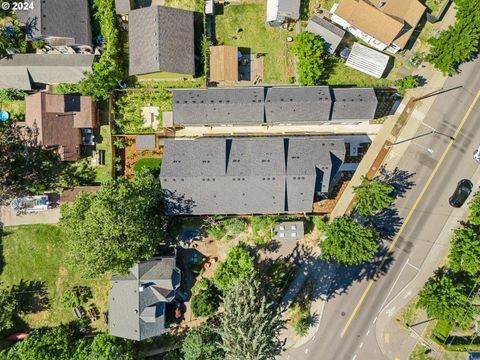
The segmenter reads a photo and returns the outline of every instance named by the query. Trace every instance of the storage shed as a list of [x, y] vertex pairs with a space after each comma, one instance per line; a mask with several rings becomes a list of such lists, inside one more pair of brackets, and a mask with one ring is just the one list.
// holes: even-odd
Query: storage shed
[[321, 37], [324, 41], [325, 50], [328, 55], [333, 54], [337, 49], [345, 34], [345, 31], [341, 28], [322, 17], [317, 16], [313, 16], [311, 20], [307, 23], [306, 31], [310, 32]]
[[390, 59], [389, 56], [380, 52], [358, 43], [355, 43], [346, 61], [345, 65], [377, 78], [382, 78], [384, 75]]
[[210, 47], [210, 81], [215, 82], [238, 82], [238, 48], [233, 46], [225, 46], [214, 46]]

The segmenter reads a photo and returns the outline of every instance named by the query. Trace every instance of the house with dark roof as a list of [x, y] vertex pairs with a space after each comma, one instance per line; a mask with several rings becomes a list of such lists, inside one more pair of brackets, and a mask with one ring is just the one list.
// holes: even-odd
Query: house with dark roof
[[89, 2], [86, 0], [30, 0], [31, 6], [26, 9], [16, 11], [18, 21], [26, 25], [27, 39], [32, 40], [40, 39], [55, 43], [55, 45], [92, 45], [92, 33], [90, 21]]
[[332, 15], [331, 20], [358, 38], [381, 51], [386, 50], [393, 53], [405, 48], [413, 33], [420, 21], [424, 13], [426, 8], [422, 3], [417, 0], [384, 0], [380, 1], [360, 0], [340, 0], [339, 4], [334, 4], [330, 11]]
[[43, 92], [39, 92], [25, 98], [26, 104], [25, 125], [37, 134], [36, 140], [38, 145], [50, 148], [55, 148], [61, 160], [68, 161], [77, 161], [80, 157], [80, 150], [82, 143], [82, 129], [91, 129], [97, 126], [96, 106], [90, 97], [74, 95], [60, 95]]
[[71, 83], [76, 83], [84, 78], [84, 73], [91, 73], [95, 56], [88, 54], [63, 54], [59, 55], [55, 54], [16, 54], [14, 55], [0, 59], [0, 89], [14, 88], [15, 89], [28, 91], [37, 88], [44, 88], [48, 84]]
[[181, 281], [181, 273], [176, 264], [176, 256], [156, 257], [150, 260], [141, 262], [133, 266], [127, 275], [113, 275], [111, 279], [111, 289], [109, 295], [109, 310], [108, 315], [109, 321], [108, 326], [110, 335], [138, 341], [163, 334], [167, 331], [166, 324], [166, 307], [174, 298]]
[[182, 125], [198, 125], [202, 124], [209, 125], [258, 124], [264, 122], [264, 87], [237, 87], [235, 88], [184, 89], [177, 89], [173, 90], [172, 103], [175, 124]]
[[284, 125], [296, 123], [320, 124], [332, 122], [347, 122], [351, 124], [373, 119], [378, 105], [378, 101], [373, 88], [330, 88], [326, 86], [312, 86], [306, 87], [294, 86], [248, 87], [224, 88], [192, 89], [173, 89], [172, 107], [174, 124], [182, 126], [207, 126], [280, 124]]
[[343, 139], [331, 139], [320, 137], [238, 137], [236, 138], [201, 138], [193, 140], [185, 140], [165, 139], [160, 179], [164, 196], [166, 213], [174, 215], [253, 214], [306, 213], [311, 212], [315, 197], [330, 192], [345, 155], [345, 145]]
[[151, 6], [130, 11], [129, 16], [129, 75], [138, 75], [167, 72], [182, 75], [195, 75], [194, 48], [194, 13], [190, 11], [162, 6]]
[[341, 42], [345, 34], [344, 30], [335, 24], [320, 16], [314, 15], [309, 21], [305, 30], [319, 36], [323, 39], [324, 43], [325, 52], [329, 55], [334, 54]]

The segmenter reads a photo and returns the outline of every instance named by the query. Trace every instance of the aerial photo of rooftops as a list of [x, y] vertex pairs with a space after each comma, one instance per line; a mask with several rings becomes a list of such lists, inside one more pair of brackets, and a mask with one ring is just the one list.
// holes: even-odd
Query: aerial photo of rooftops
[[480, 360], [480, 13], [479, 0], [0, 0], [0, 360]]

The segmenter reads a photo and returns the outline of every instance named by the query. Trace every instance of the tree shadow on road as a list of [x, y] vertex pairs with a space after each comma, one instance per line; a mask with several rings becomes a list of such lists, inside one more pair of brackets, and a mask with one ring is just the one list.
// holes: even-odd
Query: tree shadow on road
[[379, 170], [379, 177], [382, 182], [392, 185], [394, 189], [391, 195], [394, 199], [405, 196], [405, 194], [408, 190], [412, 189], [415, 184], [416, 183], [410, 179], [416, 174], [414, 173], [396, 168], [392, 171], [387, 171], [383, 165]]
[[387, 208], [372, 216], [370, 216], [366, 225], [374, 229], [382, 240], [387, 240], [391, 241], [397, 233], [400, 228], [403, 221], [403, 218], [400, 217], [397, 208]]
[[[341, 266], [334, 262], [328, 262], [320, 259], [318, 253], [302, 245], [298, 245], [290, 255], [289, 259], [297, 264], [299, 271], [303, 272], [304, 277], [308, 277], [314, 281], [314, 288], [311, 294], [312, 301], [321, 300], [329, 300], [339, 295], [347, 294], [349, 289], [354, 283], [364, 281], [377, 280], [387, 273], [393, 262], [393, 253], [388, 253], [386, 246], [380, 246], [379, 250], [372, 260], [355, 266]], [[299, 292], [303, 283], [295, 283], [295, 278], [291, 284], [291, 289], [296, 286]]]

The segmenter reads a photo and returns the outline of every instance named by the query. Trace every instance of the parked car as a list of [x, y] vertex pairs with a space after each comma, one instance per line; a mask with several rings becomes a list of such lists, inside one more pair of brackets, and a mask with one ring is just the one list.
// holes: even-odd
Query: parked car
[[474, 152], [474, 159], [478, 162], [480, 162], [480, 145]]
[[39, 196], [18, 197], [13, 199], [10, 204], [11, 208], [17, 212], [26, 212], [28, 213], [46, 211], [49, 207], [49, 200], [47, 195], [37, 195]]
[[458, 183], [456, 188], [453, 194], [450, 198], [449, 201], [450, 205], [454, 207], [459, 208], [464, 204], [468, 197], [471, 193], [473, 188], [473, 185], [471, 181], [467, 179], [463, 179], [458, 182]]

